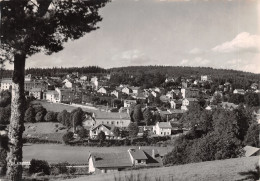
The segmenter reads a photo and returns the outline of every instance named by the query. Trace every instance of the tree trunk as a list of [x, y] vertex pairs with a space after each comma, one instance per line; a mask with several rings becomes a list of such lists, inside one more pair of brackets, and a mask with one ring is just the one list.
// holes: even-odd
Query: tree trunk
[[22, 147], [23, 145], [22, 140], [22, 136], [24, 129], [24, 107], [25, 103], [24, 88], [24, 81], [25, 65], [25, 61], [26, 57], [25, 54], [20, 53], [16, 53], [14, 57], [14, 70], [12, 80], [12, 94], [11, 111], [11, 115], [9, 129], [8, 138], [9, 136], [9, 151], [7, 157], [7, 176], [8, 180], [17, 181], [21, 181], [22, 179], [22, 164], [21, 166], [22, 158]]

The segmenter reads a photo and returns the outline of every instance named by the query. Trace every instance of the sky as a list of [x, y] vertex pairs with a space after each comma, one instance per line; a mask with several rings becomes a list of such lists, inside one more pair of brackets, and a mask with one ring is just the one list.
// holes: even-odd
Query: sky
[[[66, 43], [63, 51], [48, 56], [41, 53], [34, 55], [27, 60], [26, 67], [79, 67], [95, 65], [105, 68], [138, 65], [159, 65], [182, 66], [195, 66], [232, 69], [247, 71], [255, 73], [260, 73], [260, 47], [259, 20], [260, 2], [256, 0], [167, 0], [113, 0], [100, 11], [103, 18], [102, 22], [98, 23], [99, 29], [86, 35], [80, 39]], [[7, 68], [12, 67], [7, 64]]]

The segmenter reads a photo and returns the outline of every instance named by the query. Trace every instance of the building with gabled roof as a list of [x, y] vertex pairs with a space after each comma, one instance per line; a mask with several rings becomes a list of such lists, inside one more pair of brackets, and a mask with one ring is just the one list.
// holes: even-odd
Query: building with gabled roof
[[156, 135], [163, 136], [169, 136], [171, 135], [171, 131], [172, 127], [170, 123], [171, 122], [157, 122], [155, 126], [153, 126], [153, 131]]
[[130, 149], [126, 151], [117, 153], [101, 153], [93, 152], [95, 153], [90, 153], [88, 160], [89, 164], [89, 172], [92, 173], [99, 174], [97, 173], [102, 173], [117, 172], [125, 169], [134, 167], [138, 166], [147, 167], [158, 167], [163, 166], [162, 158], [157, 149], [141, 149], [139, 146], [139, 149]]

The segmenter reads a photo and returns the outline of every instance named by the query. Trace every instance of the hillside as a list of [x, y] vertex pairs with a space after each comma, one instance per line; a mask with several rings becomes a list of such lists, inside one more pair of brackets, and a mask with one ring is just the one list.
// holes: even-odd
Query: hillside
[[[144, 180], [154, 181], [158, 180], [163, 181], [187, 181], [185, 180], [194, 181], [223, 181], [256, 180], [248, 178], [256, 173], [255, 165], [256, 165], [258, 161], [258, 157], [251, 157], [247, 158], [245, 157], [241, 158], [222, 160], [205, 162], [199, 163], [195, 163], [183, 165], [168, 167], [149, 169], [140, 170], [123, 172], [119, 172], [119, 174], [109, 173], [105, 174], [88, 176], [74, 179], [70, 179], [67, 181], [83, 181], [87, 180], [92, 181], [103, 181], [118, 180], [122, 181], [129, 180], [129, 181], [136, 180]], [[127, 179], [132, 176], [136, 179]], [[139, 177], [139, 179], [136, 178]]]
[[213, 79], [214, 78], [220, 78], [224, 77], [228, 75], [228, 77], [236, 77], [245, 78], [251, 80], [259, 80], [260, 78], [260, 74], [256, 74], [248, 72], [241, 71], [229, 69], [216, 69], [209, 67], [194, 67], [174, 66], [130, 66], [128, 67], [121, 67], [108, 69], [106, 70], [112, 73], [117, 73], [138, 74], [139, 74], [143, 72], [148, 73], [154, 74], [155, 73], [162, 73], [167, 75], [170, 76], [174, 75], [175, 76], [186, 76], [188, 77], [192, 75], [193, 76], [207, 75], [211, 75]]

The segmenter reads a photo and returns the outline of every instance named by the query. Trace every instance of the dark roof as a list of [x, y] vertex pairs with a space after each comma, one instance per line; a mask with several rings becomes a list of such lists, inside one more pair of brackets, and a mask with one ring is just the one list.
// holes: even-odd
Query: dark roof
[[144, 160], [148, 159], [143, 151], [139, 149], [130, 149], [129, 152], [135, 160]]
[[95, 167], [100, 168], [110, 168], [117, 167], [115, 168], [122, 167], [131, 167], [132, 165], [132, 164], [129, 153], [127, 152], [123, 152], [119, 153], [92, 153], [89, 155], [93, 157], [93, 162]]
[[[157, 166], [155, 167], [163, 166], [163, 164], [161, 156], [158, 151], [157, 149], [144, 149], [143, 151], [145, 154], [147, 158], [147, 161], [146, 159], [147, 166]], [[153, 155], [153, 151], [154, 153], [154, 158]]]

